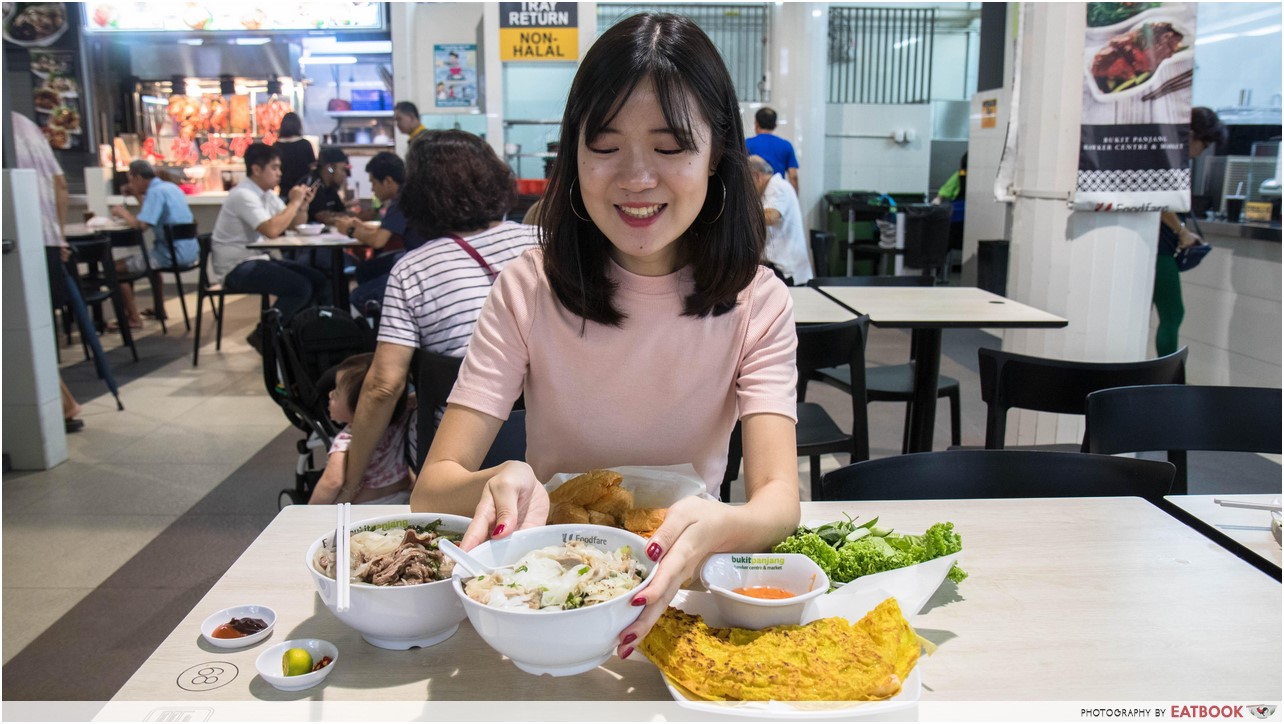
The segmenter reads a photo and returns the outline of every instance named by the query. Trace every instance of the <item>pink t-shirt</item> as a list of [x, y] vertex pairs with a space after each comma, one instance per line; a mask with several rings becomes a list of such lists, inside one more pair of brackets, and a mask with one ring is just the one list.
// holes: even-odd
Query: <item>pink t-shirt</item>
[[[412, 409], [408, 409], [399, 419], [392, 420], [376, 445], [361, 481], [361, 488], [366, 489], [383, 488], [401, 483], [406, 480], [409, 470], [406, 455], [407, 427], [409, 419], [414, 416]], [[351, 437], [350, 426], [345, 426], [335, 437], [327, 454], [346, 452], [350, 448]]]
[[739, 416], [771, 412], [796, 420], [796, 340], [791, 298], [786, 287], [763, 267], [728, 314], [701, 318], [682, 315], [683, 300], [693, 287], [689, 268], [663, 277], [637, 276], [612, 263], [609, 275], [619, 284], [615, 302], [627, 317], [620, 329], [588, 322], [581, 337], [581, 320], [558, 303], [542, 270], [542, 251], [530, 250], [500, 274], [484, 306], [449, 402], [506, 420], [514, 401], [524, 392], [527, 412], [527, 458], [540, 480], [547, 481], [553, 474], [624, 465], [665, 465], [691, 463], [716, 496], [726, 467], [728, 439]]

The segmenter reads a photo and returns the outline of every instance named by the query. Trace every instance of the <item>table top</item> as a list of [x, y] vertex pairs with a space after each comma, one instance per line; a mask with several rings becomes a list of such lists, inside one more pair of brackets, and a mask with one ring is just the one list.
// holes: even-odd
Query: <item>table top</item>
[[811, 287], [800, 286], [788, 288], [793, 300], [795, 322], [799, 324], [834, 323], [852, 320], [856, 317], [853, 313]]
[[247, 244], [247, 248], [256, 249], [324, 248], [361, 246], [360, 242], [343, 234], [327, 232], [317, 235], [288, 235], [272, 239], [261, 239]]
[[91, 237], [116, 232], [130, 231], [133, 228], [121, 223], [115, 223], [103, 226], [90, 226], [85, 223], [65, 224], [63, 230], [65, 238], [71, 239]]
[[1273, 494], [1221, 494], [1217, 495], [1165, 495], [1165, 499], [1276, 565], [1281, 566], [1281, 546], [1271, 533], [1271, 515], [1270, 511], [1228, 507], [1215, 504], [1214, 499], [1242, 500], [1257, 503], [1278, 503], [1281, 496]]
[[887, 287], [823, 286], [820, 291], [855, 311], [869, 315], [872, 323], [879, 326], [912, 328], [975, 327], [1063, 327], [1068, 324], [1066, 319], [978, 288], [970, 287]]
[[[803, 503], [803, 520], [833, 520], [847, 512], [904, 531], [921, 532], [935, 522], [952, 521], [965, 541], [960, 563], [970, 576], [959, 585], [946, 581], [912, 622], [920, 634], [940, 645], [933, 657], [921, 659], [924, 701], [1196, 701], [1203, 700], [1278, 701], [1281, 697], [1281, 585], [1155, 507], [1137, 498], [1077, 498], [1071, 499]], [[567, 678], [536, 677], [522, 672], [482, 642], [466, 620], [452, 638], [431, 648], [393, 651], [374, 648], [337, 620], [318, 598], [302, 558], [310, 543], [334, 528], [332, 506], [292, 506], [285, 508], [120, 690], [113, 701], [330, 702], [359, 701], [562, 701], [671, 702], [658, 671], [638, 655], [627, 661], [612, 659], [594, 671]], [[254, 660], [267, 646], [296, 637], [319, 637], [340, 648], [339, 666], [321, 686], [293, 694], [272, 689], [255, 674]], [[272, 606], [279, 618], [269, 639], [242, 650], [213, 649], [202, 640], [198, 629], [206, 615], [244, 602]], [[191, 692], [177, 686], [182, 673], [207, 662], [231, 662], [238, 671], [232, 679], [209, 691]], [[404, 512], [407, 506], [361, 506], [360, 518]]]

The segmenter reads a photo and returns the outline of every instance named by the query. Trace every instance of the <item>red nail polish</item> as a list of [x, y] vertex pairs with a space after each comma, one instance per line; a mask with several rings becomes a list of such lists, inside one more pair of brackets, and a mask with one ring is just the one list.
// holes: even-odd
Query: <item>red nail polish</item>
[[631, 654], [634, 650], [633, 646], [628, 648], [626, 648], [620, 657], [622, 659], [627, 659]]
[[497, 537], [502, 534], [505, 529], [505, 525], [501, 524], [494, 529], [492, 533], [492, 537]]
[[631, 605], [636, 606], [645, 606], [647, 603], [647, 599], [644, 597], [638, 596], [631, 601]]
[[623, 639], [622, 644], [625, 645], [632, 643], [633, 641], [637, 639], [637, 635], [633, 633], [630, 633]]
[[651, 542], [646, 549], [646, 553], [649, 559], [653, 561], [658, 561], [663, 551], [657, 542]]

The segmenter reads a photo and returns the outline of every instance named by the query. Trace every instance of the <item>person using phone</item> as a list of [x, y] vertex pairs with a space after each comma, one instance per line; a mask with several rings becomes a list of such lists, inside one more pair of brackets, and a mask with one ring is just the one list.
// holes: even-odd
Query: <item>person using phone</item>
[[335, 147], [324, 147], [319, 153], [315, 169], [301, 181], [314, 189], [314, 195], [308, 207], [308, 221], [332, 225], [338, 219], [349, 215], [343, 196], [351, 169], [347, 155], [342, 149]]

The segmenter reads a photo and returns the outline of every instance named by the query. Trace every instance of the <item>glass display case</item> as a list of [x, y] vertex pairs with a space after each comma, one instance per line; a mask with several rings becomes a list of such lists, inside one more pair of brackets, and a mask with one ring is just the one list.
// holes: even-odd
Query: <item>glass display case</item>
[[176, 77], [169, 80], [137, 82], [132, 97], [137, 138], [114, 145], [117, 169], [126, 166], [134, 158], [144, 158], [180, 177], [174, 180], [190, 184], [189, 192], [223, 190], [238, 180], [243, 171], [242, 155], [253, 141], [275, 142], [284, 114], [303, 107], [304, 86], [289, 79], [213, 78]]

